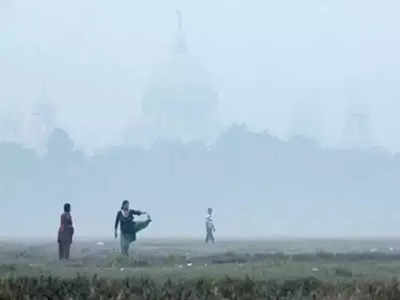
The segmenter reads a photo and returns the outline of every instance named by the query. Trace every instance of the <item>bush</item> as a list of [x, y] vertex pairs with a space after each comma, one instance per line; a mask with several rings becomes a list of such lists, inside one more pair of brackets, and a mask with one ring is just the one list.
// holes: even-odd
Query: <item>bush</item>
[[290, 300], [311, 299], [328, 300], [339, 299], [346, 300], [350, 299], [357, 300], [365, 299], [386, 300], [400, 299], [400, 283], [396, 280], [389, 282], [369, 282], [351, 283], [334, 285], [311, 278], [281, 282], [273, 281], [255, 281], [249, 278], [241, 279], [226, 278], [223, 280], [215, 281], [208, 279], [201, 279], [176, 282], [169, 280], [161, 284], [156, 284], [153, 280], [142, 278], [130, 278], [115, 280], [99, 278], [95, 276], [91, 278], [79, 276], [72, 279], [64, 279], [43, 276], [38, 278], [25, 277], [0, 279], [0, 299], [117, 299], [170, 300], [174, 299], [189, 300], [205, 299], [209, 300], [228, 299], [237, 300], [241, 299], [248, 300], [266, 299], [271, 300]]

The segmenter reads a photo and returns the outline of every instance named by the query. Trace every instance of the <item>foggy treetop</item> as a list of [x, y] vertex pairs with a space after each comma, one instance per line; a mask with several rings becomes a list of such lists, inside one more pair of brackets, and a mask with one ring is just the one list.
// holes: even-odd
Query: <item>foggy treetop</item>
[[[219, 236], [247, 237], [284, 235], [293, 236], [394, 235], [400, 224], [398, 181], [400, 174], [400, 156], [376, 148], [347, 150], [327, 149], [304, 137], [295, 137], [288, 141], [283, 141], [266, 133], [258, 134], [252, 133], [244, 126], [235, 125], [226, 130], [212, 145], [206, 146], [201, 143], [187, 143], [160, 141], [148, 148], [123, 146], [106, 148], [100, 153], [89, 156], [75, 149], [73, 141], [64, 130], [57, 129], [49, 136], [48, 151], [44, 156], [40, 156], [34, 151], [12, 143], [0, 143], [0, 179], [1, 219], [0, 236], [52, 236], [56, 231], [63, 202], [71, 202], [78, 236], [111, 236], [114, 217], [123, 199], [129, 199], [135, 208], [150, 211], [154, 221], [146, 236], [202, 236], [204, 228], [204, 218], [207, 206], [215, 208], [215, 221]], [[24, 212], [22, 218], [15, 219], [22, 208]]]

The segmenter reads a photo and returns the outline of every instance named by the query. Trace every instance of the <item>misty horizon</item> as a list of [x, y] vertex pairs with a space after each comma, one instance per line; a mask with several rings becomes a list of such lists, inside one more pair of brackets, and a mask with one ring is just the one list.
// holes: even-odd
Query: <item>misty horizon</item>
[[35, 151], [16, 144], [0, 143], [0, 158], [2, 163], [0, 193], [3, 215], [0, 236], [10, 235], [6, 229], [13, 224], [15, 211], [22, 205], [30, 212], [18, 221], [18, 230], [12, 232], [13, 237], [34, 236], [50, 237], [57, 226], [59, 213], [64, 202], [71, 202], [78, 237], [98, 236], [103, 237], [111, 236], [115, 215], [124, 199], [130, 200], [134, 208], [149, 212], [154, 221], [144, 235], [148, 238], [161, 237], [199, 237], [203, 235], [206, 207], [214, 207], [217, 237], [227, 238], [318, 237], [396, 237], [399, 223], [397, 180], [400, 168], [400, 156], [377, 149], [327, 149], [304, 137], [296, 137], [287, 141], [280, 140], [266, 133], [258, 134], [251, 132], [244, 126], [233, 126], [226, 131], [210, 147], [200, 143], [185, 143], [169, 141], [161, 141], [146, 148], [138, 146], [116, 146], [108, 148], [101, 153], [89, 156], [75, 148], [74, 143], [65, 131], [57, 129], [49, 137], [47, 152], [41, 156]]
[[[216, 237], [349, 237], [396, 236], [400, 224], [398, 179], [400, 175], [400, 118], [400, 91], [398, 85], [400, 73], [399, 3], [388, 0], [379, 3], [371, 1], [317, 0], [280, 2], [231, 0], [215, 1], [121, 1], [117, 4], [104, 0], [72, 1], [61, 3], [47, 1], [2, 0], [0, 4], [0, 196], [1, 205], [0, 235], [49, 237], [55, 235], [63, 202], [71, 202], [78, 238], [86, 236], [112, 236], [115, 215], [124, 199], [131, 199], [135, 208], [150, 211], [154, 221], [143, 237], [199, 237], [203, 235], [206, 207], [215, 208]], [[29, 212], [18, 223], [14, 233], [15, 213], [22, 207]]]

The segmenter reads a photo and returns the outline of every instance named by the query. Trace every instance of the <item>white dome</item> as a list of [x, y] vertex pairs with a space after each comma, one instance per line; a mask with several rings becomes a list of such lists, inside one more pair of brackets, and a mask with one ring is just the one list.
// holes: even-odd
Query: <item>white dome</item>
[[145, 92], [142, 103], [143, 114], [157, 124], [159, 135], [164, 138], [170, 138], [188, 140], [204, 139], [210, 136], [215, 131], [217, 116], [217, 93], [213, 86], [210, 74], [198, 62], [195, 58], [188, 53], [183, 34], [179, 34], [176, 45], [174, 54], [165, 62], [157, 67], [150, 78], [149, 83]]
[[172, 59], [158, 67], [153, 74], [151, 78], [143, 99], [143, 112], [147, 115], [157, 114], [167, 109], [171, 114], [178, 113], [179, 115], [179, 110], [185, 110], [193, 106], [200, 110], [196, 114], [202, 114], [211, 112], [216, 109], [217, 101], [217, 93], [213, 87], [208, 72], [189, 55], [175, 55]]

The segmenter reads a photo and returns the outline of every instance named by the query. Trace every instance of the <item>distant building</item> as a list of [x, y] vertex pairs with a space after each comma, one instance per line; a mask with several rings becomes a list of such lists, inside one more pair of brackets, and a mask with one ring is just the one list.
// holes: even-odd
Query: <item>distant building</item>
[[189, 52], [183, 29], [181, 13], [178, 10], [178, 27], [177, 34], [172, 53], [167, 62], [158, 66], [154, 71], [150, 79], [142, 100], [142, 109], [145, 119], [150, 122], [157, 138], [188, 141], [195, 140], [206, 140], [211, 138], [216, 134], [218, 119], [217, 114], [218, 94], [212, 83], [210, 75], [196, 59]]
[[55, 127], [55, 119], [56, 111], [48, 95], [47, 90], [45, 86], [43, 86], [40, 95], [35, 102], [27, 117], [25, 121], [24, 132], [24, 141], [28, 146], [33, 148], [40, 153], [46, 152], [47, 145], [47, 141], [51, 133]]

